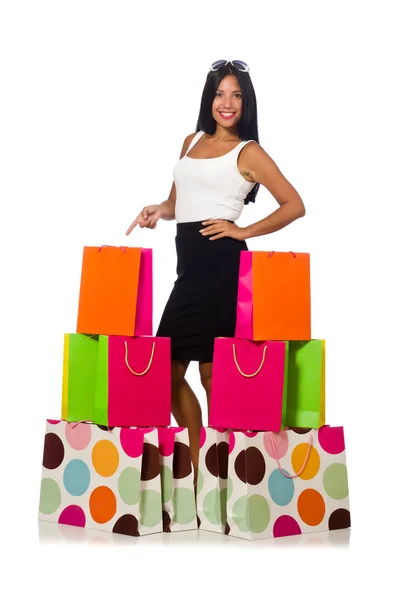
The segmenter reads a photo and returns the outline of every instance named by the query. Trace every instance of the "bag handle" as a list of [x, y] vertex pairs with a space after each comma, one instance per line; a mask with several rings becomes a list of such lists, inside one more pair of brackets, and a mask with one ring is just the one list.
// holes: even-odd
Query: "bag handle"
[[297, 477], [302, 473], [306, 466], [308, 461], [309, 456], [313, 441], [311, 432], [310, 434], [309, 432], [309, 437], [308, 448], [304, 463], [302, 467], [299, 472], [294, 475], [288, 475], [288, 473], [284, 472], [279, 462], [274, 442], [272, 438], [270, 436], [270, 440], [275, 458], [279, 469], [282, 474], [287, 478], [291, 479]]
[[[276, 251], [270, 251], [272, 252], [268, 253], [268, 258], [273, 256], [274, 255]], [[292, 251], [289, 251], [292, 255], [295, 259], [296, 257], [296, 253]]]
[[156, 343], [154, 342], [153, 342], [151, 355], [149, 361], [147, 368], [142, 372], [140, 373], [134, 371], [130, 366], [128, 362], [128, 348], [126, 340], [124, 343], [125, 345], [125, 361], [126, 365], [132, 374], [136, 376], [142, 376], [146, 374], [149, 370], [152, 364], [155, 348]]
[[247, 378], [251, 378], [257, 375], [260, 371], [261, 370], [265, 360], [265, 358], [267, 346], [264, 347], [263, 352], [262, 360], [260, 365], [256, 372], [255, 372], [251, 374], [247, 374], [242, 371], [238, 363], [236, 355], [236, 350], [234, 342], [233, 345], [233, 349], [234, 361], [236, 366], [238, 370], [241, 375]]
[[[102, 248], [107, 247], [115, 247], [117, 246], [103, 245], [97, 249], [99, 253], [102, 249]], [[120, 246], [119, 248], [125, 253], [126, 253], [126, 250], [124, 246]]]

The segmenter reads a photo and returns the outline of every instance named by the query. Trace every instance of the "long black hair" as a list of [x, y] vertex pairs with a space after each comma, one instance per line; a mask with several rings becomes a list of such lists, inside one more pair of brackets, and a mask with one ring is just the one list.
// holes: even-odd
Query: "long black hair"
[[[237, 133], [239, 138], [243, 141], [250, 140], [254, 140], [259, 143], [258, 127], [257, 120], [257, 105], [255, 91], [249, 74], [241, 71], [232, 65], [228, 64], [216, 71], [209, 71], [205, 83], [202, 94], [199, 115], [196, 127], [196, 132], [201, 130], [210, 135], [214, 135], [216, 128], [216, 122], [212, 115], [212, 106], [216, 91], [222, 79], [228, 75], [235, 75], [239, 83], [242, 93], [242, 114], [240, 119], [237, 124]], [[256, 183], [252, 189], [245, 198], [244, 203], [254, 202], [259, 188], [259, 183]]]

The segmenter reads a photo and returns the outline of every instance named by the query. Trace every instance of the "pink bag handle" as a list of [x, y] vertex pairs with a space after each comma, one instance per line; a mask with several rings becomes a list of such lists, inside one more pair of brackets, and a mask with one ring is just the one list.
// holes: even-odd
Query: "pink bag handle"
[[292, 478], [290, 479], [297, 477], [302, 473], [305, 468], [307, 464], [313, 439], [312, 440], [312, 435], [313, 434], [309, 433], [309, 437], [308, 448], [304, 463], [300, 471], [294, 475], [290, 475], [283, 470], [279, 462], [274, 442], [271, 436], [270, 440], [275, 458], [280, 471], [286, 478]]
[[[99, 252], [103, 249], [101, 248], [108, 247], [112, 247], [117, 248], [116, 246], [104, 245], [102, 245], [102, 246], [98, 248], [98, 252]], [[126, 253], [126, 250], [124, 246], [120, 246], [119, 248], [125, 253]]]

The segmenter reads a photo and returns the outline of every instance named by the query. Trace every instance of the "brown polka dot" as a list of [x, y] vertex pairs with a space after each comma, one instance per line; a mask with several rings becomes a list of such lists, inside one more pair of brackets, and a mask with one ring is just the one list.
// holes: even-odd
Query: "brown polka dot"
[[190, 448], [186, 444], [179, 442], [175, 442], [174, 448], [173, 467], [173, 476], [177, 479], [182, 479], [188, 476], [192, 472], [192, 468]]
[[136, 537], [140, 536], [138, 529], [138, 522], [135, 516], [130, 514], [126, 514], [121, 516], [114, 525], [112, 531], [114, 533], [128, 535]]
[[109, 427], [102, 425], [97, 425], [97, 426], [100, 430], [107, 431], [111, 431], [115, 428], [113, 427]]
[[229, 522], [226, 522], [225, 527], [225, 534], [228, 535], [229, 535], [230, 531], [230, 527], [228, 523]]
[[43, 466], [48, 469], [55, 469], [59, 467], [63, 461], [65, 453], [63, 443], [59, 436], [54, 433], [47, 433], [45, 436], [44, 448], [43, 457]]
[[219, 474], [218, 461], [217, 445], [215, 442], [208, 450], [205, 457], [205, 463], [208, 470], [214, 477], [218, 477]]
[[329, 530], [333, 530], [349, 528], [351, 526], [350, 515], [349, 510], [341, 508], [332, 512], [329, 518], [328, 527], [329, 525]]
[[197, 515], [197, 525], [198, 529], [200, 529], [201, 523], [201, 521], [199, 517]]
[[144, 443], [143, 448], [142, 462], [141, 479], [143, 481], [147, 481], [153, 479], [159, 475], [160, 471], [159, 448], [149, 443]]
[[237, 456], [235, 460], [234, 467], [236, 474], [240, 480], [244, 483], [248, 482], [247, 481], [246, 468], [246, 454], [245, 450], [242, 450]]
[[255, 447], [249, 447], [246, 451], [246, 458], [247, 480], [248, 484], [252, 485], [256, 485], [260, 483], [263, 479], [265, 475], [266, 469], [266, 464], [262, 453]]
[[291, 430], [298, 434], [306, 434], [313, 430], [310, 428], [290, 428], [290, 430]]
[[227, 442], [220, 442], [217, 447], [218, 458], [219, 478], [226, 480], [228, 476], [228, 460], [229, 448]]
[[171, 531], [170, 527], [171, 521], [171, 519], [169, 513], [166, 511], [162, 511], [163, 531], [163, 532], [170, 533]]

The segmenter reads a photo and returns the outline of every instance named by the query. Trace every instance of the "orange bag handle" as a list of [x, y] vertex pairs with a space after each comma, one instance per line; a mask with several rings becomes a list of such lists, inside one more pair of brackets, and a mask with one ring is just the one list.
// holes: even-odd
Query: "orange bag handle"
[[262, 359], [261, 363], [259, 367], [255, 372], [251, 374], [247, 374], [242, 371], [238, 363], [236, 355], [236, 350], [234, 342], [233, 344], [233, 349], [234, 361], [236, 366], [238, 370], [241, 375], [247, 378], [251, 378], [256, 376], [260, 371], [261, 370], [265, 360], [265, 358], [267, 346], [264, 347]]
[[[99, 252], [105, 247], [111, 247], [118, 248], [115, 246], [106, 245], [102, 245], [102, 246], [98, 248], [98, 252]], [[120, 249], [125, 253], [126, 253], [126, 250], [124, 246], [119, 246], [121, 247], [117, 247]]]
[[[273, 251], [269, 253], [268, 256], [269, 257], [270, 257], [274, 255], [276, 251]], [[296, 253], [292, 251], [288, 251], [294, 256], [292, 257], [296, 258]]]
[[139, 373], [134, 371], [130, 366], [128, 362], [128, 348], [126, 340], [125, 343], [125, 361], [126, 365], [132, 374], [136, 376], [142, 376], [146, 374], [149, 370], [152, 364], [155, 348], [155, 342], [153, 342], [151, 355], [150, 358], [149, 363], [147, 367], [143, 372]]

